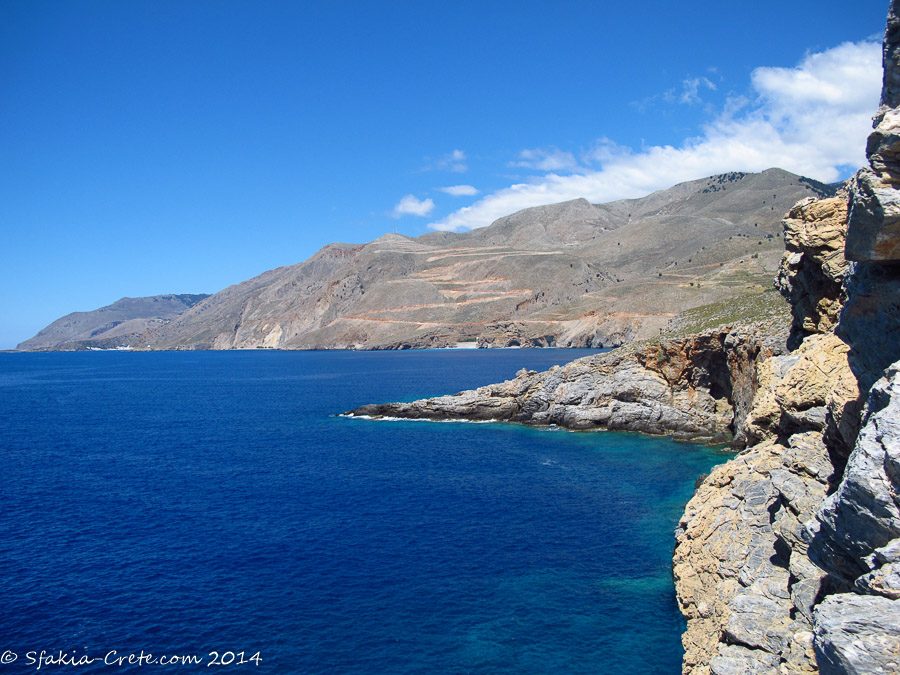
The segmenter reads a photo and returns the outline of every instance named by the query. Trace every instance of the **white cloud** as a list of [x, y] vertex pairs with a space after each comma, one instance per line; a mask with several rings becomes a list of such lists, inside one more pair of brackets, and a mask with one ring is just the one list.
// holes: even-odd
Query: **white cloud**
[[405, 215], [428, 216], [433, 210], [435, 205], [432, 199], [419, 200], [415, 196], [410, 194], [402, 198], [393, 209], [392, 216], [395, 218], [399, 218]]
[[596, 140], [590, 149], [583, 153], [582, 158], [583, 162], [591, 164], [598, 164], [603, 165], [624, 155], [630, 154], [632, 150], [626, 146], [619, 145], [610, 139], [606, 138], [602, 138]]
[[729, 171], [759, 171], [775, 167], [828, 182], [839, 180], [841, 167], [864, 165], [866, 138], [871, 129], [871, 117], [878, 106], [881, 84], [881, 46], [876, 42], [846, 43], [827, 51], [808, 55], [796, 68], [757, 68], [751, 77], [756, 99], [731, 98], [717, 118], [703, 128], [700, 136], [687, 139], [678, 145], [652, 146], [636, 150], [618, 145], [608, 139], [601, 139], [582, 158], [598, 168], [567, 173], [560, 168], [526, 183], [515, 184], [483, 197], [471, 206], [459, 210], [429, 225], [432, 229], [460, 231], [485, 226], [494, 220], [523, 208], [583, 197], [595, 203], [637, 197], [686, 181]]
[[667, 91], [663, 98], [669, 101], [685, 104], [694, 104], [702, 102], [699, 92], [702, 87], [715, 91], [717, 88], [715, 84], [706, 77], [698, 77], [694, 78], [689, 78], [682, 81], [682, 91], [679, 93], [674, 90]]
[[441, 187], [436, 189], [451, 196], [472, 196], [479, 194], [479, 190], [470, 185], [454, 185], [456, 186]]
[[[700, 93], [702, 89], [708, 89], [714, 91], [718, 89], [715, 83], [705, 76], [687, 78], [682, 81], [680, 91], [676, 86], [660, 94], [656, 94], [637, 101], [632, 101], [629, 105], [637, 109], [641, 114], [645, 114], [653, 108], [658, 101], [662, 100], [670, 104], [682, 104], [691, 105], [704, 103]], [[709, 67], [708, 73], [715, 75], [718, 70], [714, 67]]]
[[455, 148], [452, 152], [438, 160], [435, 166], [437, 169], [450, 171], [456, 173], [464, 173], [469, 170], [466, 161], [466, 154], [461, 150]]
[[521, 151], [518, 160], [508, 163], [512, 167], [521, 167], [546, 171], [571, 171], [578, 168], [578, 163], [573, 154], [553, 148], [545, 149], [540, 148], [536, 149], [528, 149]]

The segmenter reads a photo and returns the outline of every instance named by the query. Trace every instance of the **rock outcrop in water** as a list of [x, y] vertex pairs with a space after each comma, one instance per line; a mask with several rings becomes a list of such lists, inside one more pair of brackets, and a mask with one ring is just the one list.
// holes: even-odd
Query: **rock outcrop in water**
[[774, 325], [761, 324], [734, 330], [723, 328], [684, 338], [663, 341], [634, 350], [623, 350], [582, 358], [543, 373], [521, 370], [513, 380], [455, 394], [411, 402], [366, 405], [344, 414], [353, 416], [509, 421], [537, 425], [555, 425], [573, 429], [606, 429], [670, 435], [685, 440], [729, 441], [746, 413], [746, 402], [752, 399], [756, 384], [756, 363], [783, 350], [786, 333]]

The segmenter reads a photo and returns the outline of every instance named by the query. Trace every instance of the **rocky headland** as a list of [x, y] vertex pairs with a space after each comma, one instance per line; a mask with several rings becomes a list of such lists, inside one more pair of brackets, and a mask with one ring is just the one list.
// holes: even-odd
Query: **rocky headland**
[[714, 441], [728, 439], [740, 452], [701, 481], [677, 528], [673, 567], [678, 601], [687, 621], [683, 673], [697, 675], [900, 673], [900, 196], [900, 0], [891, 0], [884, 46], [884, 90], [867, 151], [870, 165], [858, 173], [845, 193], [826, 199], [799, 201], [783, 221], [785, 249], [774, 284], [790, 303], [791, 318], [736, 322], [690, 335], [661, 335], [656, 339], [539, 373], [523, 371], [513, 380], [453, 395], [406, 403], [365, 406], [346, 414], [445, 419], [491, 419], [583, 429], [607, 428]]
[[136, 298], [125, 297], [111, 304], [92, 311], [70, 313], [51, 323], [31, 338], [19, 344], [16, 350], [27, 351], [111, 349], [127, 346], [132, 348], [141, 346], [141, 336], [170, 322], [198, 303], [209, 297], [209, 294], [168, 294]]
[[515, 379], [455, 394], [411, 402], [366, 405], [344, 414], [373, 418], [396, 417], [405, 418], [509, 421], [537, 425], [555, 425], [572, 429], [605, 429], [670, 435], [683, 440], [729, 441], [744, 415], [756, 388], [756, 360], [782, 352], [786, 333], [770, 322], [733, 329], [723, 327], [685, 338], [665, 340], [637, 349], [624, 349], [582, 358], [544, 372], [520, 370]]

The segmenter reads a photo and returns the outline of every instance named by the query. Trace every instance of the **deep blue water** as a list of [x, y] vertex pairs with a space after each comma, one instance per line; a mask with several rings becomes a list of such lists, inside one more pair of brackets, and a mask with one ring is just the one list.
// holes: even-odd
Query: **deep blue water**
[[[92, 666], [43, 666], [41, 672], [195, 672], [206, 669], [210, 651], [259, 654], [261, 662], [221, 667], [230, 672], [396, 674], [425, 673], [544, 674], [548, 673], [679, 674], [681, 622], [671, 578], [672, 532], [697, 476], [724, 457], [710, 449], [629, 434], [577, 433], [495, 424], [362, 421], [332, 415], [365, 403], [448, 393], [512, 377], [520, 367], [542, 369], [589, 352], [566, 350], [402, 352], [231, 352], [0, 354], [0, 445], [3, 469], [0, 496], [0, 647], [19, 656], [1, 672], [34, 672], [26, 654], [43, 651], [98, 659]], [[106, 653], [138, 654], [200, 655], [204, 666], [104, 666]]]

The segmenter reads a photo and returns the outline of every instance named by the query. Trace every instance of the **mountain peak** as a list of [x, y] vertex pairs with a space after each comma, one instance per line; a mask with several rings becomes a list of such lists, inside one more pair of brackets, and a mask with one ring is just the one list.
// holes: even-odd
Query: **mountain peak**
[[[675, 315], [697, 305], [720, 302], [768, 290], [781, 256], [781, 218], [799, 199], [818, 195], [822, 185], [776, 168], [757, 174], [732, 172], [673, 186], [642, 198], [594, 205], [582, 198], [520, 210], [483, 228], [464, 233], [431, 233], [415, 238], [389, 232], [366, 244], [329, 244], [305, 262], [269, 271], [227, 289], [172, 317], [153, 314], [139, 340], [127, 342], [159, 349], [276, 347], [281, 348], [398, 348], [454, 345], [457, 340], [477, 340], [483, 345], [607, 346], [657, 334]], [[126, 329], [112, 323], [108, 306], [103, 313], [106, 323], [92, 325], [86, 336], [71, 314], [20, 346], [24, 349], [69, 348], [119, 336]]]

